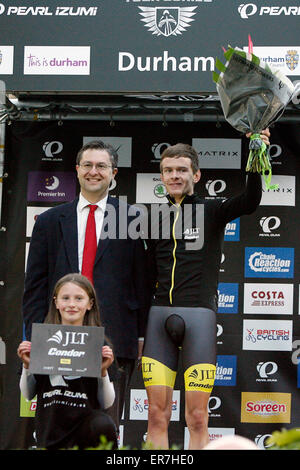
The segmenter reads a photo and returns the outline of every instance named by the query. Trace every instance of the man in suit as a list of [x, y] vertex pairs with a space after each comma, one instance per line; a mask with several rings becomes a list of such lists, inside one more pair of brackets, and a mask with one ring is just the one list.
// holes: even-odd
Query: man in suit
[[95, 141], [84, 145], [77, 155], [76, 168], [81, 194], [72, 202], [63, 204], [52, 208], [39, 215], [33, 230], [27, 263], [23, 301], [23, 314], [26, 339], [30, 340], [32, 323], [44, 321], [54, 286], [58, 279], [68, 273], [82, 272], [82, 264], [86, 226], [90, 204], [98, 206], [95, 211], [96, 233], [98, 243], [92, 276], [95, 289], [99, 300], [101, 320], [105, 328], [105, 333], [112, 343], [117, 362], [122, 372], [120, 378], [115, 382], [116, 398], [112, 413], [118, 427], [122, 412], [126, 390], [134, 367], [135, 359], [141, 355], [149, 305], [146, 284], [146, 276], [144, 260], [144, 246], [141, 239], [134, 239], [121, 232], [121, 217], [127, 221], [127, 229], [134, 217], [128, 213], [130, 206], [108, 195], [109, 188], [117, 173], [117, 154], [113, 147], [100, 141]]

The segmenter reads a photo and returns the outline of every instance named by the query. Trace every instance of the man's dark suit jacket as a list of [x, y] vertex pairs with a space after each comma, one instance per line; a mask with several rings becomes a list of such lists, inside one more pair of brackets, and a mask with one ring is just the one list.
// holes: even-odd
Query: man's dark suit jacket
[[[112, 343], [116, 357], [137, 358], [138, 336], [144, 336], [149, 305], [146, 278], [144, 245], [141, 239], [134, 239], [127, 237], [123, 234], [123, 239], [114, 239], [113, 235], [99, 240], [94, 269], [94, 286], [99, 300], [101, 321], [105, 329], [105, 333]], [[67, 203], [51, 208], [38, 216], [33, 231], [28, 255], [23, 302], [23, 315], [26, 339], [31, 339], [31, 326], [33, 322], [43, 322], [48, 310], [55, 283], [64, 275], [74, 272], [79, 272], [78, 261], [77, 208], [78, 197], [73, 202]], [[124, 218], [129, 224], [136, 217], [128, 214], [129, 206], [116, 198], [109, 196], [103, 224], [102, 235], [108, 227], [114, 232], [119, 233], [119, 225], [124, 224]], [[110, 220], [112, 224], [108, 225], [106, 220]], [[122, 209], [122, 218], [118, 217]]]

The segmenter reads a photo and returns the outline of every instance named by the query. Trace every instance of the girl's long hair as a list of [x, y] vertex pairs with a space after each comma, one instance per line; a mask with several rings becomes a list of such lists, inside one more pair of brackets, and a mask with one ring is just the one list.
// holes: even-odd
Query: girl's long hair
[[57, 298], [58, 293], [62, 286], [70, 282], [76, 284], [86, 292], [92, 304], [91, 309], [86, 311], [83, 322], [83, 325], [88, 326], [101, 326], [100, 313], [99, 306], [96, 293], [94, 287], [86, 277], [80, 274], [76, 273], [72, 273], [64, 276], [58, 280], [54, 288], [52, 298], [50, 304], [48, 313], [43, 323], [54, 324], [61, 324], [61, 317], [60, 313], [56, 307], [55, 302], [55, 298]]

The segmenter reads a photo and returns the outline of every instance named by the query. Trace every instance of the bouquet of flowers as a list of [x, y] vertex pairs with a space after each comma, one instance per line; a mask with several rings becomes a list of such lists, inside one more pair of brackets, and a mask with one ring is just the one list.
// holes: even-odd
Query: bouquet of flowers
[[226, 61], [225, 65], [218, 59], [216, 59], [216, 66], [221, 73], [213, 72], [213, 79], [215, 83], [225, 118], [234, 128], [243, 133], [252, 133], [249, 145], [250, 150], [246, 170], [252, 172], [258, 172], [263, 175], [267, 189], [273, 189], [277, 187], [270, 184], [272, 175], [271, 166], [266, 145], [260, 138], [260, 132], [279, 119], [293, 95], [295, 90], [291, 81], [279, 70], [274, 70], [267, 64], [262, 61], [251, 52], [246, 52], [238, 48], [229, 47], [224, 53]]

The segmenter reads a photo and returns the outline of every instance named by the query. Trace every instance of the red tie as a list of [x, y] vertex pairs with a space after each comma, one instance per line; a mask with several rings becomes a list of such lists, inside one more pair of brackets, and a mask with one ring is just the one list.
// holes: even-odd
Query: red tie
[[90, 209], [87, 221], [85, 236], [85, 241], [83, 253], [82, 268], [81, 273], [89, 279], [93, 284], [93, 272], [94, 264], [97, 248], [96, 226], [95, 221], [95, 217], [94, 213], [98, 206], [96, 205], [89, 205]]

